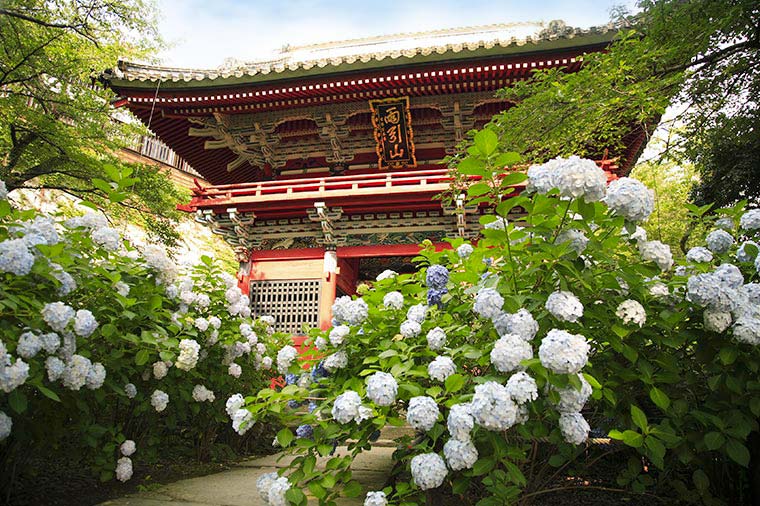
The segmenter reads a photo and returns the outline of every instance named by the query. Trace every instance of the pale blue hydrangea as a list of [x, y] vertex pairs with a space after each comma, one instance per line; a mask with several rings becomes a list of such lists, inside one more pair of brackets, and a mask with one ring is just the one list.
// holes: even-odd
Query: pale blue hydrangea
[[447, 418], [447, 428], [452, 438], [460, 440], [469, 440], [471, 432], [474, 427], [474, 420], [471, 413], [471, 407], [470, 403], [465, 403], [452, 405]]
[[328, 356], [324, 361], [323, 365], [325, 369], [329, 372], [333, 372], [339, 369], [346, 367], [348, 363], [348, 359], [347, 355], [345, 351], [341, 350]]
[[386, 494], [382, 491], [371, 491], [367, 493], [363, 506], [387, 506], [388, 502], [386, 496]]
[[44, 216], [38, 216], [31, 220], [22, 222], [20, 228], [15, 230], [23, 235], [23, 239], [30, 248], [40, 244], [49, 245], [57, 244], [60, 240], [55, 223], [50, 217]]
[[538, 323], [533, 317], [530, 312], [523, 308], [516, 313], [502, 313], [493, 320], [494, 325], [500, 336], [507, 334], [514, 334], [520, 337], [524, 340], [529, 341], [534, 338], [539, 328]]
[[457, 248], [457, 255], [462, 259], [467, 259], [473, 253], [474, 249], [472, 245], [465, 243], [464, 243]]
[[102, 214], [91, 211], [87, 211], [84, 215], [68, 219], [64, 224], [68, 228], [86, 228], [91, 230], [108, 227], [108, 223], [106, 219]]
[[105, 380], [106, 376], [106, 370], [104, 366], [100, 363], [97, 362], [92, 364], [88, 373], [86, 377], [86, 384], [87, 388], [91, 390], [95, 390], [101, 388]]
[[624, 217], [628, 221], [636, 223], [644, 221], [649, 217], [654, 208], [654, 192], [638, 180], [625, 177], [612, 181], [608, 186], [605, 201], [609, 207], [616, 215]]
[[43, 320], [56, 332], [63, 332], [76, 314], [75, 310], [62, 302], [46, 303], [41, 312]]
[[6, 184], [3, 180], [0, 180], [0, 200], [6, 200], [7, 198], [8, 192]]
[[493, 288], [482, 288], [477, 293], [473, 307], [473, 311], [482, 317], [491, 319], [501, 314], [501, 309], [504, 303], [503, 297]]
[[412, 458], [411, 463], [411, 471], [413, 482], [422, 490], [427, 490], [436, 488], [441, 486], [448, 473], [444, 460], [436, 453], [419, 454]]
[[19, 276], [28, 275], [33, 266], [35, 259], [34, 255], [31, 253], [27, 245], [23, 239], [8, 239], [0, 242], [0, 272], [8, 272]]
[[524, 368], [519, 364], [524, 360], [528, 360], [533, 358], [533, 351], [530, 343], [524, 340], [519, 336], [511, 334], [505, 334], [496, 341], [490, 355], [491, 362], [499, 372], [509, 372]]
[[425, 320], [428, 308], [425, 304], [416, 304], [418, 305], [411, 306], [407, 312], [407, 319], [416, 322], [420, 324]]
[[71, 390], [78, 391], [86, 384], [88, 375], [92, 368], [92, 364], [90, 360], [83, 356], [74, 354], [67, 363], [62, 376], [62, 382], [65, 387]]
[[6, 352], [5, 357], [0, 363], [0, 389], [7, 393], [9, 393], [25, 383], [28, 378], [30, 369], [29, 365], [20, 358], [17, 358], [15, 362], [11, 362], [11, 358]]
[[471, 468], [478, 459], [478, 452], [474, 444], [469, 440], [463, 441], [455, 439], [449, 439], [444, 445], [443, 450], [444, 456], [448, 465], [453, 471], [457, 471]]
[[256, 487], [260, 497], [264, 500], [265, 504], [268, 504], [268, 498], [269, 490], [274, 482], [279, 476], [275, 471], [270, 473], [266, 473], [260, 476], [259, 477], [256, 482]]
[[67, 295], [77, 288], [77, 284], [73, 277], [69, 273], [65, 272], [61, 266], [55, 263], [50, 263], [50, 273], [52, 277], [58, 281], [61, 285], [58, 289], [58, 295], [62, 297]]
[[16, 353], [23, 358], [28, 359], [33, 358], [42, 348], [42, 343], [39, 336], [29, 331], [28, 331], [21, 334], [17, 344]]
[[642, 260], [655, 262], [662, 271], [667, 271], [673, 266], [673, 257], [669, 246], [659, 241], [654, 240], [652, 241], [638, 241], [639, 250]]
[[429, 349], [433, 351], [440, 351], [446, 345], [447, 337], [446, 333], [443, 329], [439, 327], [435, 327], [428, 332], [426, 337]]
[[277, 358], [277, 369], [280, 374], [286, 374], [292, 363], [298, 355], [297, 350], [293, 346], [287, 345], [278, 351]]
[[387, 269], [377, 275], [376, 280], [377, 281], [382, 281], [386, 279], [390, 279], [394, 278], [398, 276], [398, 273], [392, 270]]
[[137, 394], [137, 389], [135, 385], [131, 383], [128, 383], [124, 385], [124, 389], [125, 393], [129, 399], [133, 399]]
[[488, 382], [475, 386], [475, 391], [470, 406], [470, 411], [475, 423], [488, 430], [495, 431], [503, 431], [508, 429], [516, 423], [517, 415], [517, 405], [512, 399], [506, 387], [493, 381]]
[[161, 412], [165, 410], [169, 402], [169, 395], [163, 391], [156, 389], [151, 395], [151, 399], [150, 401], [156, 412]]
[[59, 358], [55, 356], [48, 356], [45, 361], [45, 366], [47, 373], [48, 379], [50, 382], [54, 382], [61, 378], [66, 367], [64, 362]]
[[444, 356], [437, 356], [428, 366], [428, 375], [433, 381], [444, 382], [451, 375], [456, 373], [456, 366], [451, 358]]
[[[7, 415], [4, 412], [0, 411], [0, 441], [2, 441], [9, 437], [11, 433], [12, 429], [12, 419]], [[4, 188], [4, 183], [0, 189], [0, 198], [6, 198], [1, 192]]]
[[561, 432], [566, 442], [575, 445], [579, 445], [585, 442], [588, 438], [590, 427], [584, 417], [579, 413], [566, 413], [560, 415], [559, 424]]
[[581, 384], [581, 390], [577, 389], [571, 384], [566, 387], [557, 390], [559, 397], [559, 401], [557, 405], [557, 410], [561, 413], [569, 413], [580, 412], [592, 394], [593, 390], [591, 386], [582, 374], [578, 372], [577, 376]]
[[729, 217], [723, 217], [715, 220], [715, 227], [728, 231], [733, 231], [735, 227], [735, 224], [733, 219]]
[[434, 426], [440, 414], [439, 409], [435, 400], [427, 396], [417, 396], [410, 399], [408, 405], [406, 419], [410, 426], [415, 429], [427, 432]]
[[733, 236], [727, 232], [721, 229], [710, 232], [706, 238], [707, 247], [713, 252], [717, 254], [721, 254], [727, 252], [734, 242]]
[[376, 372], [367, 378], [367, 385], [366, 394], [369, 399], [379, 406], [389, 406], [395, 402], [398, 391], [398, 385], [395, 379], [391, 374], [383, 372]]
[[733, 330], [733, 334], [737, 341], [755, 346], [760, 345], [760, 319], [752, 318], [739, 318], [734, 324], [732, 328]]
[[442, 265], [435, 264], [427, 267], [426, 278], [426, 285], [428, 288], [441, 289], [445, 288], [449, 278], [449, 272], [447, 268]]
[[735, 318], [756, 318], [760, 319], [760, 283], [748, 283], [737, 289], [737, 304], [733, 311]]
[[387, 308], [392, 309], [399, 310], [403, 307], [404, 299], [402, 293], [397, 291], [393, 291], [386, 294], [383, 299], [383, 305]]
[[506, 230], [508, 223], [508, 219], [501, 217], [496, 217], [496, 219], [484, 225], [484, 228], [488, 230], [498, 230], [502, 231]]
[[506, 384], [506, 388], [512, 400], [518, 404], [523, 404], [538, 399], [538, 388], [535, 379], [522, 370], [512, 375], [508, 380]]
[[[99, 324], [89, 310], [77, 310], [74, 322], [74, 330], [76, 334], [82, 337], [89, 337], [97, 328]], [[59, 329], [54, 329], [55, 330], [61, 330]]]
[[560, 374], [571, 374], [579, 372], [587, 363], [590, 347], [584, 336], [580, 335], [575, 335], [559, 329], [553, 329], [548, 332], [547, 336], [542, 339], [538, 354], [542, 365], [553, 372]]
[[687, 260], [698, 263], [704, 263], [711, 262], [713, 258], [712, 252], [706, 248], [697, 246], [699, 247], [694, 247], [689, 250], [686, 255]]
[[402, 323], [400, 327], [400, 334], [406, 338], [413, 338], [418, 336], [421, 332], [421, 326], [418, 322], [411, 320], [407, 320]]
[[554, 173], [558, 166], [562, 163], [563, 159], [557, 158], [540, 165], [531, 165], [527, 170], [528, 179], [525, 190], [529, 193], [534, 193], [545, 194], [557, 186], [554, 181]]
[[739, 268], [729, 263], [723, 263], [714, 270], [713, 274], [720, 285], [729, 288], [736, 289], [742, 286], [744, 282], [744, 278]]
[[740, 227], [745, 230], [755, 230], [760, 229], [760, 209], [753, 209], [746, 212], [741, 216], [740, 221]]
[[361, 399], [357, 392], [351, 390], [347, 390], [336, 398], [331, 412], [334, 419], [339, 423], [346, 424], [359, 417], [359, 409], [361, 406]]
[[604, 198], [607, 187], [607, 177], [604, 171], [593, 161], [576, 156], [572, 156], [558, 163], [553, 176], [553, 183], [560, 191], [560, 196], [568, 198], [581, 198], [587, 202], [596, 202]]
[[545, 308], [556, 318], [562, 321], [571, 322], [577, 322], [583, 315], [584, 306], [577, 297], [572, 293], [568, 291], [557, 291], [549, 295], [545, 304]]
[[109, 227], [104, 227], [93, 230], [91, 236], [94, 242], [108, 251], [118, 251], [121, 246], [121, 236], [117, 230]]
[[756, 257], [757, 253], [752, 254], [748, 251], [747, 246], [751, 246], [757, 249], [760, 248], [756, 242], [749, 240], [743, 243], [738, 249], [735, 256], [738, 262], [752, 262]]
[[312, 439], [314, 435], [314, 430], [312, 425], [307, 424], [303, 424], [296, 427], [295, 433], [298, 438], [305, 439]]
[[568, 242], [572, 250], [579, 254], [583, 253], [586, 248], [589, 241], [584, 232], [577, 229], [565, 229], [556, 237], [556, 242], [560, 244]]
[[233, 413], [232, 417], [232, 427], [235, 432], [242, 436], [254, 425], [252, 413], [246, 409], [238, 409]]
[[730, 264], [723, 264], [710, 273], [698, 274], [690, 277], [687, 282], [687, 290], [686, 299], [696, 304], [717, 311], [733, 311], [739, 299], [735, 290], [742, 286], [743, 276], [737, 267]]
[[341, 346], [346, 338], [350, 332], [350, 328], [346, 325], [339, 325], [332, 328], [329, 334], [329, 340], [332, 346], [336, 347]]

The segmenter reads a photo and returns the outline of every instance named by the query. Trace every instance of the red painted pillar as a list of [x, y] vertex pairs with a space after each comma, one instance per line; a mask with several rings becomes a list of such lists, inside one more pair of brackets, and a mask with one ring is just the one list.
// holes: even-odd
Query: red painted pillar
[[332, 317], [331, 308], [335, 300], [337, 291], [338, 259], [336, 251], [325, 251], [324, 256], [324, 265], [321, 283], [320, 292], [319, 320], [321, 329], [326, 330], [332, 326]]

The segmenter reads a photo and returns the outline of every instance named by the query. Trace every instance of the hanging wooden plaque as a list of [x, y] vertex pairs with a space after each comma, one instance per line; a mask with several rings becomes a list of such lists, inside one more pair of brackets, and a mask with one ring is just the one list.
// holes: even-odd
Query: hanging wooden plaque
[[369, 101], [371, 111], [378, 158], [378, 165], [380, 169], [392, 168], [390, 169], [416, 167], [415, 151], [411, 121], [411, 115], [408, 97], [395, 98]]

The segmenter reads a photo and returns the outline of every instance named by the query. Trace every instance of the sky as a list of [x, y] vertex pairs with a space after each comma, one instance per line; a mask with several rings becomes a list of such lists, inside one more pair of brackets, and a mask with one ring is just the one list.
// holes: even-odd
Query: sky
[[248, 61], [267, 57], [285, 45], [299, 45], [398, 33], [511, 22], [564, 20], [568, 25], [579, 27], [603, 25], [609, 21], [611, 8], [619, 4], [633, 10], [633, 0], [424, 0], [205, 0], [159, 0], [161, 15], [159, 30], [171, 47], [160, 54], [163, 65], [175, 67], [214, 68], [223, 64], [226, 58]]

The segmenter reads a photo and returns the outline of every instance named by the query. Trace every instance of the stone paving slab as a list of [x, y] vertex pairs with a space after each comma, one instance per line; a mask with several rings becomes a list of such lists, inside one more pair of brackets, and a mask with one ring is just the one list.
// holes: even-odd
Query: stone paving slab
[[[182, 480], [166, 485], [155, 491], [141, 493], [104, 502], [100, 506], [265, 506], [256, 489], [256, 480], [260, 475], [279, 470], [292, 460], [293, 456], [285, 456], [277, 462], [282, 453], [245, 461], [230, 470], [205, 476]], [[392, 466], [392, 454], [395, 448], [375, 447], [369, 452], [365, 452], [357, 457], [352, 468], [355, 477], [364, 487], [364, 492], [360, 497], [351, 499], [345, 498], [338, 501], [339, 506], [352, 506], [361, 505], [366, 491], [377, 490], [382, 487]], [[338, 448], [335, 455], [344, 455], [348, 453], [345, 448]], [[329, 458], [321, 458], [318, 465], [323, 465]], [[317, 504], [316, 499], [308, 504]]]

